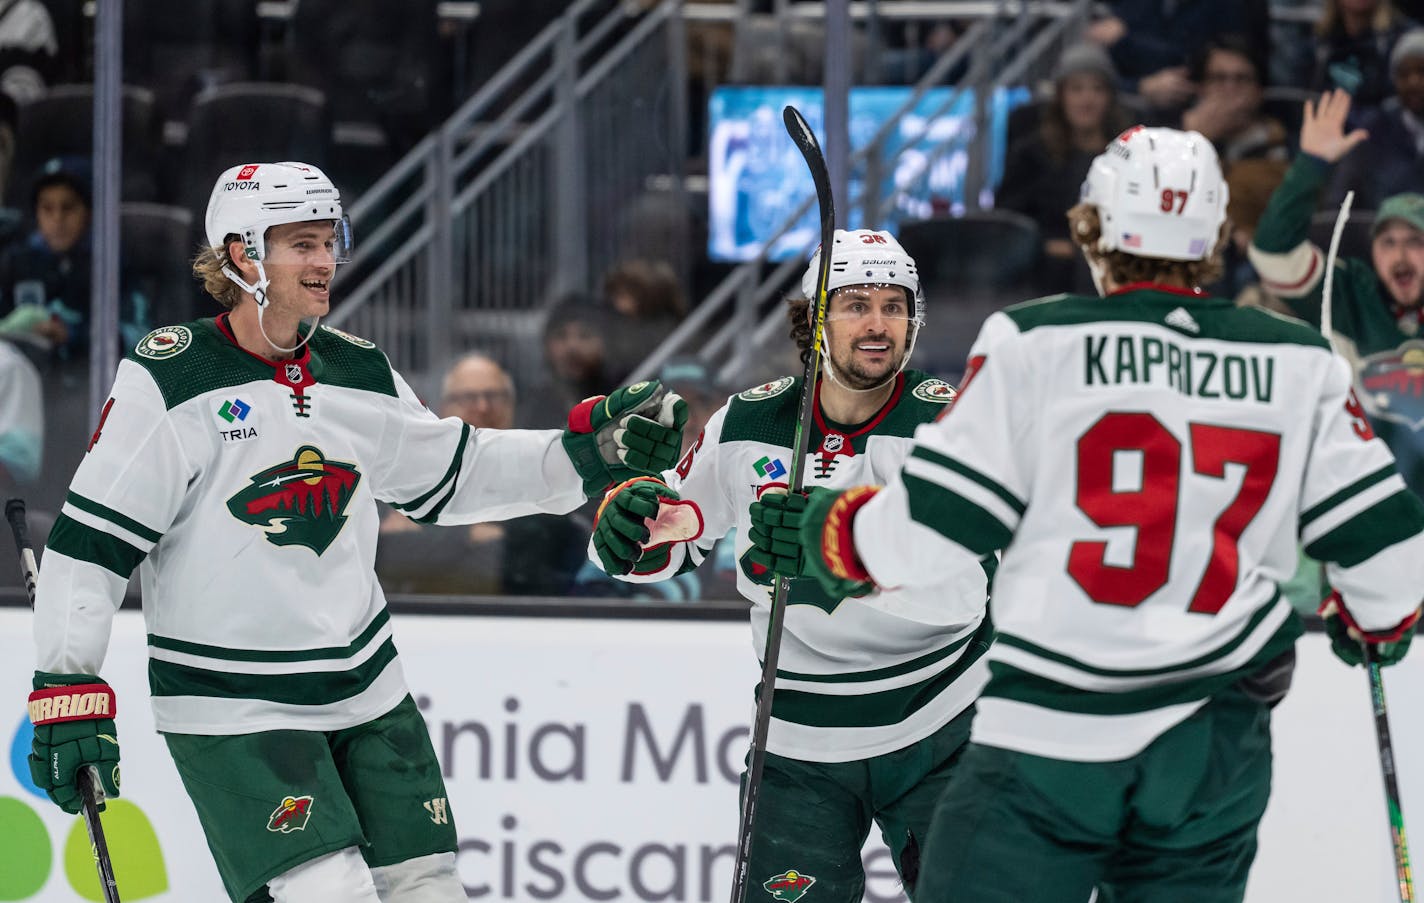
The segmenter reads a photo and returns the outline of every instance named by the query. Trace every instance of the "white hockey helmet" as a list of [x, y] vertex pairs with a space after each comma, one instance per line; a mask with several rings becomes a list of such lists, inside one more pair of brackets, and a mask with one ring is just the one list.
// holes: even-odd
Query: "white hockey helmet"
[[1208, 259], [1215, 249], [1226, 212], [1229, 192], [1212, 142], [1194, 131], [1136, 126], [1122, 133], [1094, 160], [1082, 187], [1081, 200], [1097, 208], [1101, 227], [1098, 251], [1119, 251], [1136, 256], [1186, 261]]
[[[844, 286], [871, 284], [891, 284], [906, 288], [913, 306], [912, 324], [917, 327], [922, 326], [925, 319], [925, 302], [915, 262], [889, 231], [864, 229], [837, 230], [833, 234], [833, 247], [827, 287], [828, 296]], [[800, 283], [803, 295], [815, 303], [821, 250], [818, 246]]]
[[343, 212], [339, 192], [329, 178], [318, 167], [296, 162], [246, 164], [228, 168], [216, 181], [206, 210], [205, 229], [209, 246], [221, 250], [228, 235], [237, 234], [247, 246], [246, 256], [259, 263], [265, 259], [265, 232], [271, 226], [289, 223], [328, 220], [333, 222], [335, 230], [334, 255], [338, 263], [350, 261], [352, 238], [349, 220]]

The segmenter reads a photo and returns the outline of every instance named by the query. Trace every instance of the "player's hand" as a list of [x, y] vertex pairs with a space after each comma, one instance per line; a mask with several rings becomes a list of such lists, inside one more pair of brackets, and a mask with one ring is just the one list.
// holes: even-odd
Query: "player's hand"
[[[106, 798], [119, 796], [119, 749], [115, 724], [115, 696], [109, 685], [97, 676], [86, 674], [55, 674], [37, 671], [34, 678], [34, 691], [29, 698], [29, 714], [34, 727], [34, 737], [29, 762], [32, 780], [62, 809], [71, 814], [79, 812], [83, 803], [76, 776], [81, 768], [92, 767], [97, 773], [97, 784]], [[99, 808], [105, 808], [101, 798]]]
[[739, 559], [739, 567], [748, 578], [758, 585], [771, 586], [777, 576], [799, 577], [805, 575], [803, 550], [800, 537], [800, 524], [808, 498], [805, 492], [789, 494], [783, 484], [766, 487], [749, 508], [750, 524], [747, 535], [751, 544]]
[[1332, 594], [1323, 604], [1319, 610], [1334, 653], [1341, 660], [1351, 666], [1361, 665], [1364, 659], [1362, 647], [1369, 645], [1374, 663], [1382, 666], [1394, 665], [1405, 656], [1415, 633], [1420, 614], [1418, 609], [1384, 640], [1360, 631], [1340, 602], [1337, 594]]
[[641, 475], [655, 475], [674, 466], [681, 450], [682, 429], [689, 417], [686, 402], [677, 394], [667, 390], [655, 379], [623, 387], [608, 395], [586, 399], [570, 411], [563, 441], [565, 449], [584, 483], [586, 496], [593, 497], [613, 484]]
[[681, 502], [677, 492], [656, 478], [644, 477], [624, 482], [609, 492], [600, 506], [595, 518], [593, 541], [595, 551], [605, 572], [615, 576], [633, 573], [655, 573], [665, 568], [669, 562], [672, 543], [697, 537], [679, 533], [675, 536], [653, 535], [661, 512], [669, 502], [690, 507], [696, 514], [697, 534], [701, 531], [701, 514], [692, 502]]
[[1338, 88], [1323, 94], [1316, 104], [1308, 100], [1304, 103], [1303, 119], [1300, 132], [1300, 150], [1334, 164], [1357, 145], [1368, 138], [1368, 132], [1358, 128], [1346, 135], [1344, 127], [1351, 105], [1350, 93]]

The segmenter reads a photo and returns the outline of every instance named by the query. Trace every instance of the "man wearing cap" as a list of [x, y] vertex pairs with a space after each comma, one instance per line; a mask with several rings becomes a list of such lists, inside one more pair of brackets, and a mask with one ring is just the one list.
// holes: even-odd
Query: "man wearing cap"
[[[1371, 259], [1341, 258], [1335, 262], [1331, 309], [1336, 344], [1354, 364], [1360, 396], [1373, 427], [1391, 447], [1402, 475], [1416, 494], [1424, 493], [1424, 399], [1416, 390], [1424, 360], [1424, 308], [1424, 195], [1404, 192], [1383, 200], [1372, 226]], [[1309, 225], [1332, 166], [1368, 136], [1363, 130], [1344, 131], [1351, 96], [1338, 89], [1323, 96], [1318, 104], [1306, 102], [1300, 140], [1301, 153], [1270, 201], [1258, 225], [1249, 254], [1265, 288], [1286, 302], [1297, 315], [1319, 326], [1325, 267], [1324, 251], [1308, 240]]]
[[1370, 210], [1378, 209], [1385, 198], [1406, 191], [1424, 191], [1424, 29], [1415, 29], [1406, 33], [1395, 46], [1390, 58], [1390, 71], [1395, 94], [1362, 117], [1359, 124], [1369, 135], [1369, 141], [1340, 161], [1326, 195], [1327, 203], [1338, 205], [1348, 189], [1355, 190], [1354, 208]]

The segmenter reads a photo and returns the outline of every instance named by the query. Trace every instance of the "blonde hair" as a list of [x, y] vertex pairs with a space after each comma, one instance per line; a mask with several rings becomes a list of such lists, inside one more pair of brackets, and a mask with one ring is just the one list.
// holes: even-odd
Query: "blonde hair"
[[1220, 278], [1223, 270], [1221, 252], [1230, 234], [1230, 220], [1224, 221], [1218, 234], [1216, 243], [1207, 259], [1196, 261], [1181, 261], [1132, 255], [1122, 251], [1103, 252], [1097, 247], [1101, 234], [1101, 224], [1096, 206], [1080, 202], [1067, 212], [1072, 241], [1085, 251], [1093, 263], [1102, 265], [1107, 276], [1118, 286], [1144, 282], [1180, 281], [1184, 286], [1197, 287], [1214, 283]]
[[227, 262], [227, 247], [232, 240], [241, 240], [237, 234], [229, 235], [223, 247], [219, 248], [200, 246], [192, 261], [192, 272], [196, 279], [203, 283], [204, 290], [226, 309], [231, 310], [246, 297], [246, 293], [226, 275], [224, 268]]

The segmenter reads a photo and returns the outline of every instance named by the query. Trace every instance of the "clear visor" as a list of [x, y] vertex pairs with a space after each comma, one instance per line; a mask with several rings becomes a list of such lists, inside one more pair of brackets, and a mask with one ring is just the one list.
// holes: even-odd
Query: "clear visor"
[[335, 263], [349, 263], [354, 255], [354, 236], [349, 216], [343, 214], [340, 219], [333, 221], [333, 242], [332, 249]]
[[906, 287], [894, 284], [870, 284], [844, 287], [833, 291], [827, 301], [826, 322], [863, 321], [878, 318], [889, 321], [898, 320], [907, 321], [913, 319], [913, 310]]
[[[330, 255], [330, 262], [339, 264], [351, 262], [354, 248], [352, 230], [348, 216], [344, 215], [340, 219], [307, 221], [270, 227], [264, 235], [261, 258], [268, 263], [328, 262], [324, 260], [313, 262], [312, 257]], [[248, 257], [254, 257], [253, 249], [249, 248]], [[318, 252], [318, 246], [324, 249], [325, 253]], [[329, 226], [330, 232], [322, 227]]]

